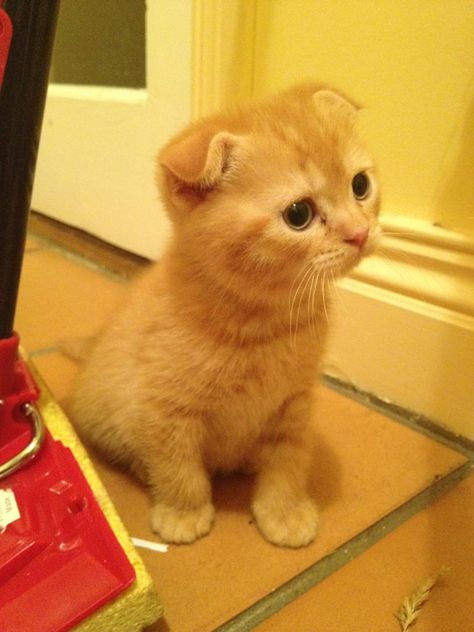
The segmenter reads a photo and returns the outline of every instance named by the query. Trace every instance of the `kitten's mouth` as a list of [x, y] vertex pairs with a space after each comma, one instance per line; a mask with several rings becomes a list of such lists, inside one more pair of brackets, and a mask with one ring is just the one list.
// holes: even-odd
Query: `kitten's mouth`
[[347, 242], [343, 246], [329, 250], [324, 253], [323, 257], [319, 259], [317, 263], [323, 272], [329, 272], [336, 277], [341, 276], [345, 274], [359, 264], [361, 260], [373, 253], [378, 243], [377, 239], [369, 238], [360, 244]]
[[370, 254], [371, 254], [372, 250], [370, 244], [366, 243], [359, 245], [353, 245], [349, 251], [349, 255], [354, 261], [358, 262]]
[[365, 258], [371, 255], [374, 250], [374, 245], [368, 243], [361, 248], [353, 248], [351, 252], [347, 253], [347, 259], [346, 257], [347, 264], [344, 268], [342, 272], [345, 273], [359, 265]]

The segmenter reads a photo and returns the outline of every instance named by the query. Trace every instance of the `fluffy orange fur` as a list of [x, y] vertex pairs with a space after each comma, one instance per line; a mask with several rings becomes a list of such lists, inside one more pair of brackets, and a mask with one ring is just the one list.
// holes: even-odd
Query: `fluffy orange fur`
[[[379, 193], [373, 162], [354, 134], [357, 107], [337, 92], [305, 84], [237, 111], [213, 116], [192, 124], [163, 148], [158, 159], [158, 183], [175, 231], [166, 253], [132, 288], [128, 298], [97, 343], [81, 373], [72, 403], [72, 415], [81, 433], [102, 448], [111, 458], [128, 464], [150, 485], [154, 503], [151, 515], [152, 528], [168, 542], [191, 542], [209, 532], [214, 518], [210, 479], [216, 471], [251, 471], [257, 474], [252, 508], [259, 530], [271, 543], [298, 548], [314, 540], [318, 513], [306, 487], [313, 457], [313, 394], [326, 332], [330, 283], [373, 250], [378, 238]], [[295, 202], [308, 223], [304, 227], [287, 212]], [[354, 188], [354, 175], [364, 173], [367, 191]]]

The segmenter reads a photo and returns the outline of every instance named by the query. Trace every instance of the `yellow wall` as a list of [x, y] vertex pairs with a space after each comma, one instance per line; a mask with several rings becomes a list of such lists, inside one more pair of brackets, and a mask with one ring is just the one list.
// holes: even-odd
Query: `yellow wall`
[[295, 81], [308, 78], [324, 81], [340, 87], [367, 107], [362, 116], [365, 135], [379, 163], [384, 187], [385, 212], [422, 219], [463, 232], [474, 232], [474, 2], [467, 0], [381, 0], [371, 3], [366, 0], [256, 0], [253, 92], [257, 95], [265, 94]]
[[419, 413], [470, 439], [474, 438], [474, 398], [470, 382], [474, 349], [474, 315], [471, 296], [474, 242], [474, 194], [474, 0], [305, 0], [193, 0], [195, 35], [193, 62], [193, 112], [196, 116], [270, 92], [306, 78], [335, 84], [367, 106], [361, 113], [364, 132], [378, 161], [384, 186], [384, 213], [402, 218], [385, 217], [384, 225], [388, 232], [378, 253], [364, 261], [349, 277], [338, 284], [347, 307], [341, 309], [328, 348], [326, 370], [360, 388]]

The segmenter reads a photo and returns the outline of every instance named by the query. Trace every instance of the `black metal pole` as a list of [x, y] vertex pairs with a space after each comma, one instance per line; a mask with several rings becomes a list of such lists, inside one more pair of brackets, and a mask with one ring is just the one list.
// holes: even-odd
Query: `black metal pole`
[[48, 76], [59, 4], [59, 0], [6, 0], [2, 6], [13, 23], [13, 35], [2, 87], [0, 91], [0, 339], [9, 338], [12, 333], [32, 189], [48, 80]]

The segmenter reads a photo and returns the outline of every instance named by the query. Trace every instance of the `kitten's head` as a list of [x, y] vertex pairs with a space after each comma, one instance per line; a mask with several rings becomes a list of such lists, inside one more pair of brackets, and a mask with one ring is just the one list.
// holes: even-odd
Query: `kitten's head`
[[339, 93], [305, 84], [294, 88], [273, 98], [229, 114], [213, 116], [193, 124], [164, 147], [159, 157], [159, 180], [163, 199], [175, 226], [177, 238], [196, 265], [200, 265], [203, 271], [217, 276], [227, 285], [248, 284], [285, 289], [306, 266], [321, 272], [321, 278], [339, 276], [349, 270], [374, 249], [378, 239], [379, 188], [372, 160], [355, 135], [357, 107]]

